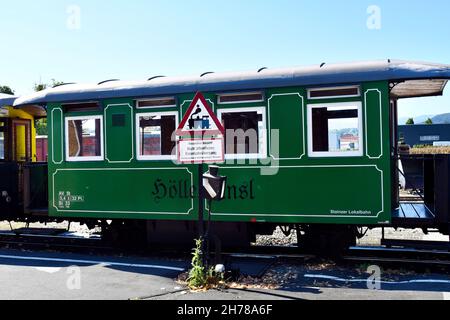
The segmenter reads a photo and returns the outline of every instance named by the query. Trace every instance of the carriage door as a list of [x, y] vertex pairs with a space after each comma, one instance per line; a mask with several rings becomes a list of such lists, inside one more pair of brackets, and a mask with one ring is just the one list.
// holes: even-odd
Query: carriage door
[[30, 162], [32, 158], [31, 151], [31, 120], [14, 119], [11, 126], [12, 128], [11, 132], [12, 134], [12, 161], [23, 162]]

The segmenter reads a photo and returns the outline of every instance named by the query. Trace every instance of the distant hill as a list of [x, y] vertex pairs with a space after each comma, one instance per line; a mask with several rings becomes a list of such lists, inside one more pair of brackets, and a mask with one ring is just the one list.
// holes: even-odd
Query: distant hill
[[444, 114], [438, 115], [432, 118], [433, 124], [450, 124], [450, 113], [448, 113]]
[[[432, 119], [434, 125], [435, 124], [450, 124], [450, 113], [445, 113], [447, 114], [433, 115], [425, 115], [414, 117], [414, 120], [415, 124], [424, 124], [425, 122], [428, 118]], [[399, 119], [399, 125], [405, 125], [407, 120], [410, 118], [403, 117]]]

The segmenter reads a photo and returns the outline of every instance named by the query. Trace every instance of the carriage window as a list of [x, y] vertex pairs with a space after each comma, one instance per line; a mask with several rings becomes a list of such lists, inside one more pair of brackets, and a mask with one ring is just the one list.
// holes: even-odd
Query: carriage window
[[334, 98], [355, 97], [359, 97], [360, 95], [360, 87], [358, 86], [353, 86], [349, 87], [345, 87], [327, 88], [312, 89], [308, 90], [308, 98], [311, 99], [327, 99]]
[[62, 106], [64, 112], [68, 113], [73, 112], [96, 112], [100, 110], [100, 106], [98, 102], [88, 102], [84, 103], [80, 103], [64, 104]]
[[137, 107], [140, 108], [156, 108], [169, 107], [173, 107], [177, 105], [175, 97], [166, 97], [164, 98], [155, 98], [143, 100], [138, 100], [137, 103]]
[[67, 161], [99, 161], [103, 160], [103, 141], [102, 116], [88, 116], [84, 117], [66, 117], [66, 151]]
[[353, 103], [349, 103], [310, 105], [308, 109], [309, 152], [310, 157], [336, 157], [363, 156], [362, 121], [362, 110], [361, 103]]
[[228, 158], [246, 159], [263, 158], [267, 156], [266, 151], [267, 147], [266, 132], [265, 108], [241, 108], [237, 109], [226, 109], [218, 110], [218, 115], [223, 124], [226, 131], [225, 138], [225, 153]]
[[138, 160], [170, 160], [175, 157], [176, 145], [175, 139], [173, 137], [177, 127], [178, 116], [176, 112], [169, 113], [159, 113], [137, 114], [137, 120], [138, 128], [137, 135], [138, 151], [139, 149]]
[[264, 101], [264, 96], [263, 92], [247, 92], [243, 93], [223, 94], [222, 94], [218, 96], [218, 100], [219, 104], [245, 103], [260, 102]]

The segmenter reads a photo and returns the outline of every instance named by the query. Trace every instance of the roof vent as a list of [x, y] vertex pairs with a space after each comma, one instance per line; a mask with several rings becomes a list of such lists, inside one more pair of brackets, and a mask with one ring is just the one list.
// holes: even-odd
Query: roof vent
[[98, 85], [100, 85], [110, 82], [120, 81], [120, 79], [108, 79], [110, 80], [106, 80], [98, 83]]
[[61, 84], [57, 84], [52, 87], [53, 88], [62, 87], [60, 86], [72, 85], [76, 83], [59, 83]]
[[258, 73], [262, 73], [261, 72], [268, 69], [267, 67], [263, 67], [259, 69], [258, 68]]
[[206, 72], [202, 74], [201, 73], [200, 77], [203, 77], [210, 74], [213, 74], [215, 72]]
[[152, 77], [148, 79], [147, 80], [147, 81], [151, 81], [159, 78], [163, 78], [167, 76], [159, 75], [157, 76]]

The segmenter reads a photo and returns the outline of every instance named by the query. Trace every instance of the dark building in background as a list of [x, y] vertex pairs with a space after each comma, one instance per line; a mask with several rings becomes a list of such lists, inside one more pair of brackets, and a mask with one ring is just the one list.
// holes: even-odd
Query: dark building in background
[[450, 142], [450, 124], [443, 124], [425, 125], [422, 124], [418, 125], [405, 125], [399, 126], [399, 139], [403, 139], [405, 143], [411, 146], [420, 145], [433, 145], [434, 142]]

